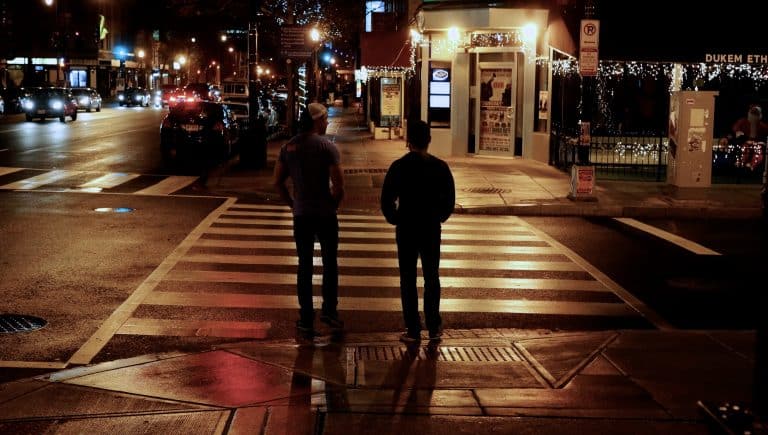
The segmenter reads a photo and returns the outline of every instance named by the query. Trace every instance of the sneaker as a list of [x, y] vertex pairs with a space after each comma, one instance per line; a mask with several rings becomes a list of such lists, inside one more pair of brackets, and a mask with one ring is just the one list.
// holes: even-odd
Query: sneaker
[[308, 339], [312, 339], [318, 335], [312, 326], [307, 326], [300, 321], [296, 321], [296, 327], [298, 335], [302, 338]]
[[407, 344], [412, 344], [420, 342], [421, 338], [422, 337], [418, 334], [412, 334], [407, 332], [400, 334], [399, 341], [400, 341]]
[[442, 340], [443, 333], [442, 329], [440, 329], [436, 331], [430, 331], [429, 334], [429, 341], [436, 342], [438, 342]]
[[332, 316], [324, 314], [320, 316], [320, 320], [327, 325], [332, 329], [336, 330], [340, 330], [344, 328], [344, 322], [337, 317], [339, 316]]

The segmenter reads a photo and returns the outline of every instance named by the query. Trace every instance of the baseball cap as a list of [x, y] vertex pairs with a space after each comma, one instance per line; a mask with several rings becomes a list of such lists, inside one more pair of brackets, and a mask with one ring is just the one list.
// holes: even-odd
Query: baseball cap
[[327, 115], [327, 110], [325, 106], [319, 103], [310, 103], [308, 106], [308, 110], [310, 115], [313, 120], [316, 120], [322, 117]]

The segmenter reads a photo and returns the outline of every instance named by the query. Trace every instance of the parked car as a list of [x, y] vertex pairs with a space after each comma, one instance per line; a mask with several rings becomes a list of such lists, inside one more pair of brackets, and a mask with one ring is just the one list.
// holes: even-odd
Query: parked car
[[0, 115], [4, 115], [5, 113], [5, 105], [4, 100], [1, 94], [0, 96]]
[[225, 160], [234, 155], [239, 137], [239, 129], [233, 115], [226, 106], [220, 103], [205, 101], [186, 101], [170, 108], [168, 113], [161, 123], [160, 134], [161, 153], [165, 162], [171, 162], [179, 160], [190, 160], [199, 163], [215, 164]]
[[234, 118], [237, 123], [241, 133], [248, 129], [249, 117], [249, 105], [246, 103], [235, 102], [231, 101], [226, 101], [224, 104], [232, 114]]
[[6, 88], [1, 91], [0, 90], [0, 94], [4, 100], [5, 104], [5, 114], [19, 113], [23, 112], [22, 100], [26, 95], [26, 91], [24, 88], [14, 87], [10, 88]]
[[23, 108], [27, 121], [31, 121], [35, 118], [43, 119], [53, 117], [58, 117], [61, 122], [65, 122], [65, 117], [69, 115], [74, 122], [77, 118], [77, 104], [75, 98], [72, 94], [69, 89], [61, 88], [34, 88], [29, 90], [29, 95], [23, 101]]
[[75, 97], [77, 101], [78, 109], [90, 112], [93, 110], [100, 112], [102, 104], [102, 99], [99, 93], [95, 89], [89, 88], [72, 88], [72, 93]]
[[122, 91], [118, 92], [117, 97], [119, 106], [129, 106], [136, 105], [145, 107], [149, 106], [152, 99], [149, 91], [143, 88], [137, 87], [130, 87]]

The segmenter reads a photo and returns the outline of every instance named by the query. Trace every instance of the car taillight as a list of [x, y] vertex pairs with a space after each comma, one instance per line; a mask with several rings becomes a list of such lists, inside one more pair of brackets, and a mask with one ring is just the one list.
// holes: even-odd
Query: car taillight
[[224, 126], [223, 122], [219, 121], [218, 121], [213, 124], [212, 129], [214, 132], [223, 133], [224, 131]]

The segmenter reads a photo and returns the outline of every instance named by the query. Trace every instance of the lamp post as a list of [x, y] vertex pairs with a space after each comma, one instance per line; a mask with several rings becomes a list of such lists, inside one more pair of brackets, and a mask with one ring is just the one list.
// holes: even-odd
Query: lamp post
[[311, 74], [311, 83], [309, 88], [311, 92], [307, 101], [319, 101], [319, 84], [320, 80], [318, 79], [319, 71], [319, 62], [318, 58], [319, 54], [319, 44], [321, 40], [321, 36], [319, 30], [314, 26], [310, 31], [309, 35], [312, 42], [312, 56], [311, 61], [312, 65]]
[[[144, 61], [144, 59], [146, 55], [145, 51], [142, 49], [137, 50], [137, 55], [139, 59], [139, 67], [141, 71], [141, 76], [143, 83], [143, 87], [147, 88], [148, 89], [149, 87], [147, 83], [146, 68]], [[142, 86], [142, 83], [139, 83], [139, 86]]]

